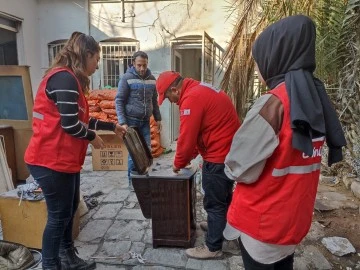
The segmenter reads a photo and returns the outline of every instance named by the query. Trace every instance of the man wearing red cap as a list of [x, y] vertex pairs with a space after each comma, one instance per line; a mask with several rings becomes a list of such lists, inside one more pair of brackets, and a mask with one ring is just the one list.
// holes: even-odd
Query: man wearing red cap
[[224, 172], [224, 161], [231, 145], [232, 139], [240, 124], [236, 111], [229, 97], [221, 90], [216, 88], [209, 84], [204, 83], [188, 78], [182, 78], [179, 73], [171, 71], [162, 72], [156, 82], [156, 87], [159, 97], [159, 104], [160, 106], [166, 97], [170, 102], [178, 104], [180, 109], [180, 134], [178, 138], [176, 152], [172, 171], [177, 172], [191, 161], [195, 148], [202, 156], [204, 161], [202, 171], [202, 185], [205, 192], [204, 199], [204, 207], [207, 212], [208, 230], [206, 236], [206, 241], [205, 245], [185, 250], [188, 257], [200, 259], [218, 258], [222, 256], [223, 231], [226, 224], [226, 213], [232, 197], [233, 181], [228, 178]]

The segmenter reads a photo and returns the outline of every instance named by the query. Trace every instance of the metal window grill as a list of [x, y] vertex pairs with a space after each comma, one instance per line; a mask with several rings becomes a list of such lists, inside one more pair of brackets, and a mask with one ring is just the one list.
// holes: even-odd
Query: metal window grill
[[217, 86], [215, 87], [220, 87], [225, 71], [225, 64], [223, 61], [223, 56], [225, 52], [223, 48], [218, 44], [215, 41], [214, 43], [214, 54], [213, 58], [214, 74], [213, 85]]
[[100, 42], [101, 50], [101, 86], [107, 88], [117, 88], [120, 77], [122, 75], [126, 72], [127, 68], [132, 64], [132, 56], [135, 52], [139, 50], [139, 42]]
[[64, 47], [67, 40], [57, 40], [59, 41], [55, 41], [48, 44], [48, 50], [49, 62], [49, 66], [51, 66], [55, 58], [62, 48]]

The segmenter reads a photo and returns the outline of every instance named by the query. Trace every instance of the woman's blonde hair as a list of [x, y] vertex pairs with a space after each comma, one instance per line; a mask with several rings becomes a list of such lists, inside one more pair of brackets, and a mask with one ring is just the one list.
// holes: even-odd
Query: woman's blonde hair
[[88, 93], [90, 81], [86, 72], [86, 66], [87, 56], [90, 52], [91, 57], [96, 53], [100, 53], [100, 48], [99, 44], [95, 41], [93, 37], [80, 32], [73, 32], [70, 38], [63, 47], [57, 55], [54, 60], [50, 68], [46, 72], [46, 74], [51, 70], [56, 67], [67, 67], [71, 69], [74, 73], [79, 81], [84, 93]]

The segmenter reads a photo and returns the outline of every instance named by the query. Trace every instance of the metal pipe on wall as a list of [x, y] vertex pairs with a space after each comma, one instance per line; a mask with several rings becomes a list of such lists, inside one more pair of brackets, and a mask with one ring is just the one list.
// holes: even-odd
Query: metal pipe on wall
[[122, 4], [122, 22], [125, 22], [125, 1], [123, 0], [121, 0]]

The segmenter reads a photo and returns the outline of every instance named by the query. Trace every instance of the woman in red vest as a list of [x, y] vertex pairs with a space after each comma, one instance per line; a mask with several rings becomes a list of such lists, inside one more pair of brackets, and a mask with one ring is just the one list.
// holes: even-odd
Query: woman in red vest
[[320, 172], [322, 147], [325, 140], [329, 149], [328, 166], [343, 159], [341, 149], [346, 144], [341, 125], [328, 97], [323, 83], [312, 75], [315, 69], [315, 26], [311, 19], [305, 16], [299, 15], [285, 18], [271, 25], [262, 32], [253, 45], [252, 51], [260, 80], [271, 90], [259, 98], [248, 113], [242, 125], [233, 138], [232, 146], [225, 160], [225, 174], [237, 182], [233, 197], [227, 216], [227, 224], [223, 235], [229, 240], [239, 238], [245, 269], [293, 269], [294, 252], [296, 247], [306, 235], [310, 227]]
[[122, 137], [126, 130], [121, 125], [99, 121], [89, 117], [89, 110], [85, 95], [89, 89], [89, 78], [96, 70], [98, 66], [100, 47], [93, 37], [75, 31], [56, 57], [52, 66], [46, 73], [39, 86], [35, 100], [33, 111], [33, 134], [25, 154], [25, 161], [28, 165], [31, 174], [39, 184], [44, 194], [47, 206], [48, 217], [42, 240], [42, 263], [43, 269], [55, 270], [62, 269], [96, 269], [96, 262], [87, 262], [76, 256], [77, 251], [73, 244], [72, 235], [73, 218], [78, 207], [80, 186], [80, 173], [85, 157], [89, 141], [95, 149], [104, 147], [104, 141], [92, 130], [110, 130]]

